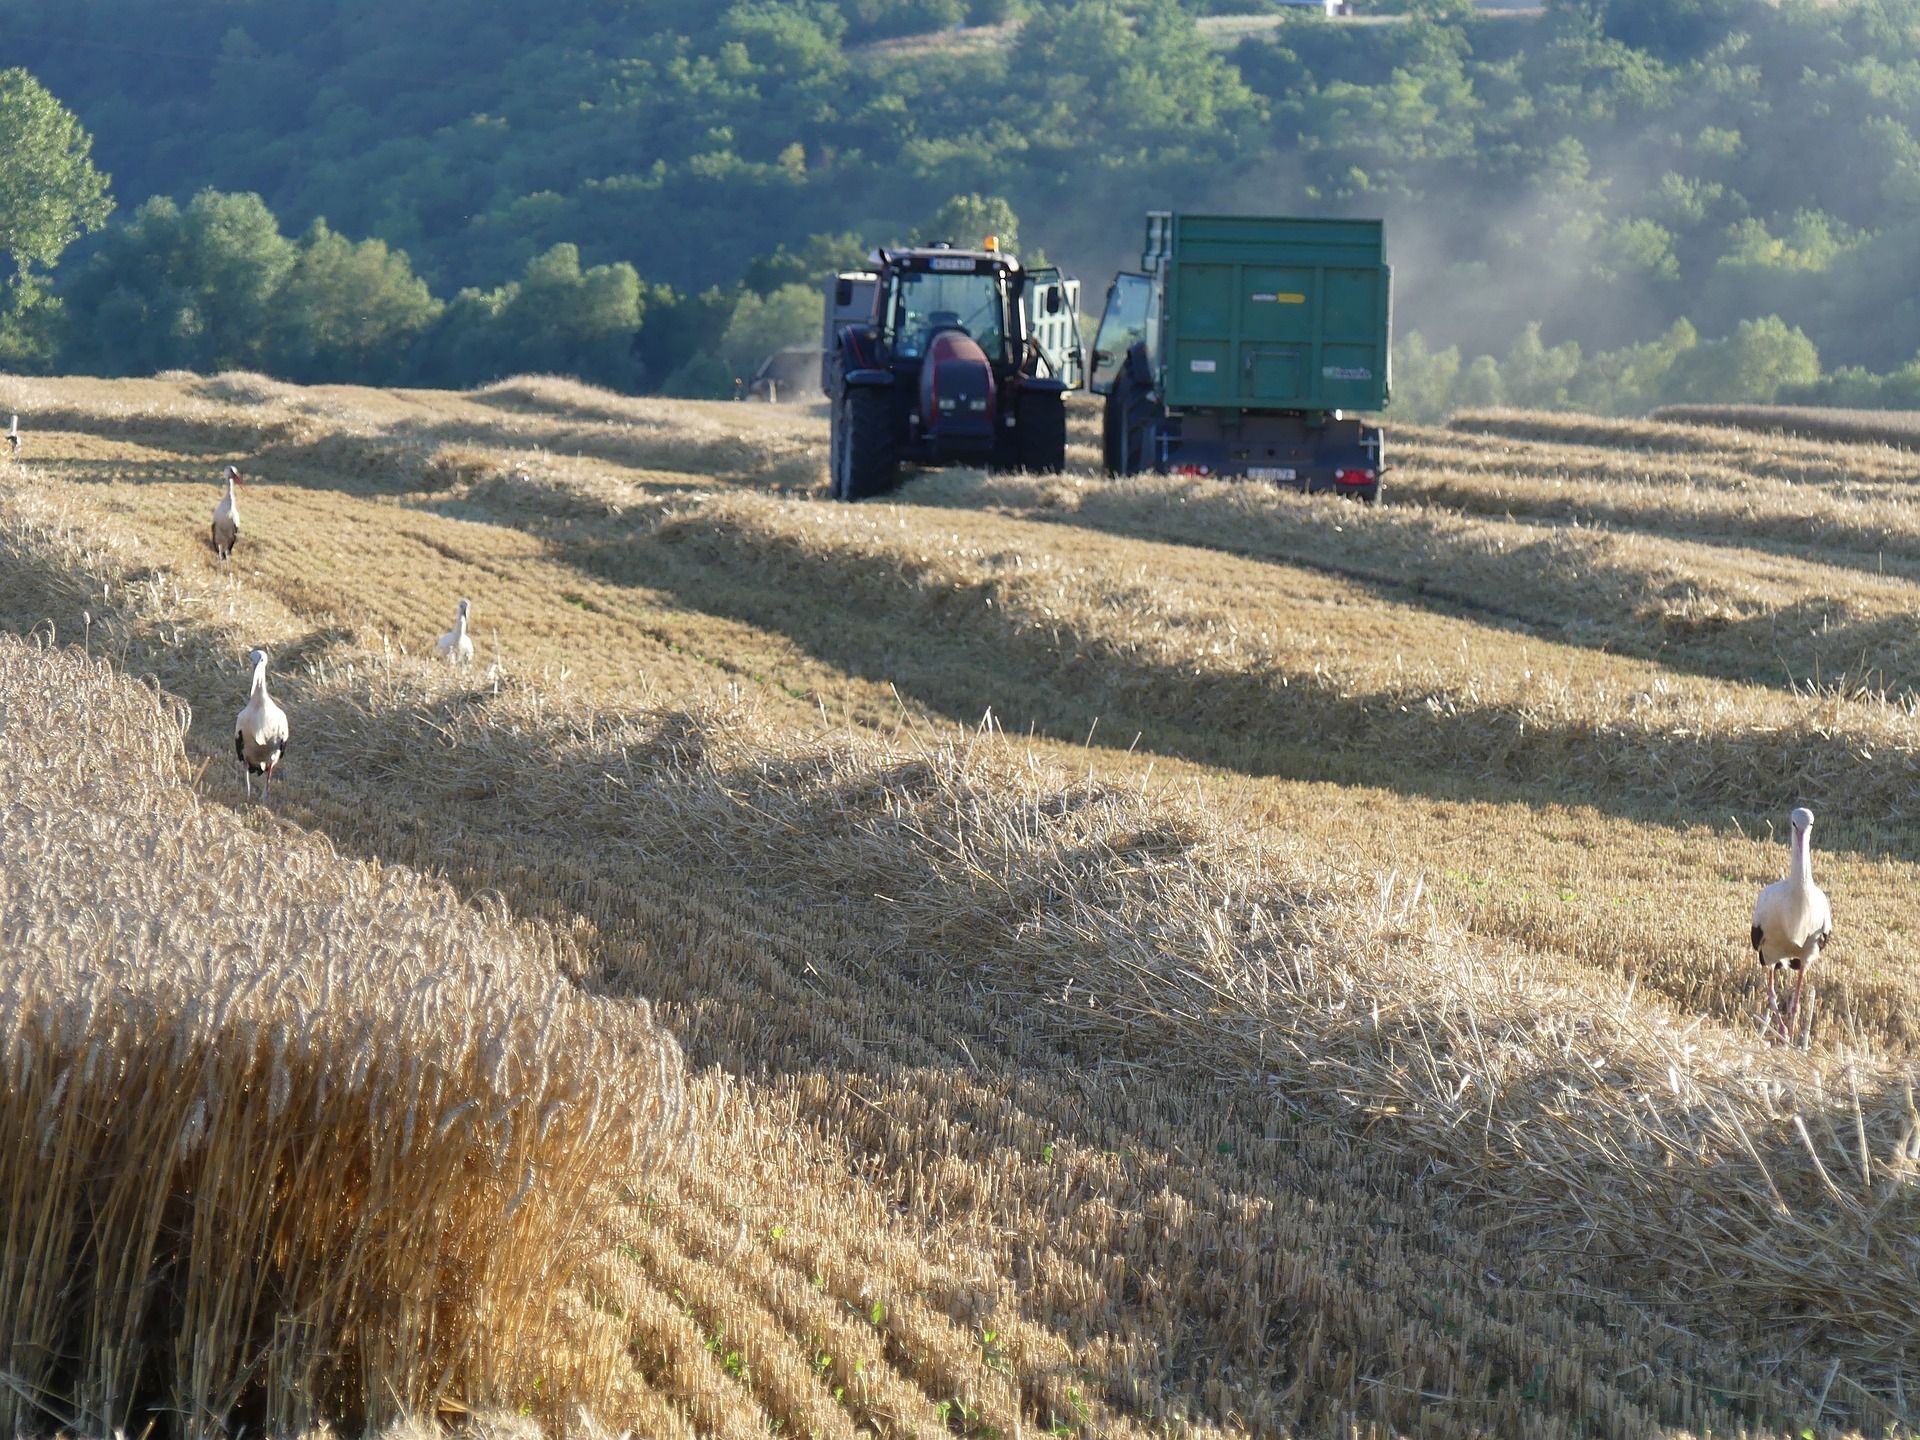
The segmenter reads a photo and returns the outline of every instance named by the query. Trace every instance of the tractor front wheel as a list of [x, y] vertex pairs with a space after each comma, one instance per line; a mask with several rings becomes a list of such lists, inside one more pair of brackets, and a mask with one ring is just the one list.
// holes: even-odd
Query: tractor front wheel
[[1053, 392], [1020, 395], [1016, 410], [1017, 423], [1016, 432], [1019, 468], [1032, 473], [1057, 474], [1065, 469], [1066, 419], [1063, 395]]
[[856, 501], [882, 493], [894, 486], [898, 465], [890, 394], [879, 388], [848, 388], [835, 404], [830, 427], [830, 493], [835, 500]]

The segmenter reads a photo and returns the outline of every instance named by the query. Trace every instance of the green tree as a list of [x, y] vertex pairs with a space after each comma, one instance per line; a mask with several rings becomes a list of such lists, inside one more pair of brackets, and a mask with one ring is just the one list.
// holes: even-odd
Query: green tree
[[75, 118], [23, 68], [0, 70], [0, 200], [0, 248], [12, 265], [14, 282], [27, 279], [34, 267], [51, 268], [71, 242], [103, 225], [113, 206], [108, 193], [109, 178], [94, 169], [90, 159], [92, 141]]
[[1512, 405], [1529, 408], [1563, 408], [1569, 403], [1569, 389], [1581, 366], [1581, 352], [1577, 342], [1567, 341], [1550, 349], [1542, 343], [1540, 322], [1530, 322], [1500, 367], [1500, 373]]
[[503, 377], [525, 367], [516, 366], [501, 316], [519, 291], [516, 284], [486, 290], [471, 287], [460, 290], [421, 337], [409, 364], [414, 380], [446, 387], [475, 385]]
[[1608, 225], [1602, 232], [1594, 269], [1597, 278], [1609, 283], [1620, 279], [1637, 278], [1670, 281], [1679, 278], [1679, 265], [1673, 253], [1671, 233], [1655, 221], [1644, 218], [1622, 218]]
[[1487, 408], [1503, 406], [1508, 403], [1506, 388], [1496, 362], [1491, 355], [1482, 355], [1477, 357], [1461, 372], [1455, 385], [1454, 404], [1468, 408]]
[[1786, 234], [1776, 239], [1762, 220], [1750, 218], [1735, 223], [1728, 231], [1728, 248], [1718, 265], [1733, 270], [1772, 272], [1779, 274], [1798, 272], [1825, 272], [1847, 248], [1858, 243], [1860, 237], [1822, 212], [1801, 209], [1792, 216]]
[[530, 261], [517, 291], [500, 316], [516, 353], [516, 369], [568, 374], [615, 388], [630, 389], [638, 377], [631, 347], [643, 317], [642, 285], [635, 269], [624, 262], [581, 268], [577, 246], [562, 243]]
[[1598, 17], [1609, 36], [1664, 57], [1683, 58], [1700, 53], [1756, 8], [1762, 0], [1557, 0], [1554, 8]]
[[1392, 359], [1393, 371], [1393, 410], [1395, 415], [1411, 421], [1432, 422], [1442, 419], [1454, 405], [1454, 390], [1461, 371], [1460, 349], [1453, 346], [1434, 352], [1419, 331], [1413, 331], [1394, 346]]
[[1670, 398], [1668, 376], [1679, 356], [1699, 344], [1694, 325], [1683, 318], [1676, 321], [1659, 339], [1595, 355], [1582, 366], [1569, 388], [1572, 404], [1598, 413], [1622, 415], [1641, 414]]
[[107, 177], [94, 169], [89, 158], [92, 141], [74, 117], [24, 69], [0, 70], [0, 231], [0, 247], [10, 266], [0, 298], [0, 367], [16, 370], [50, 369], [58, 344], [61, 304], [39, 271], [52, 268], [70, 243], [102, 225], [111, 209]]
[[[1232, 150], [1235, 136], [1260, 121], [1264, 108], [1237, 70], [1218, 54], [1176, 0], [1146, 0], [1127, 8], [1113, 0], [1085, 0], [1079, 4], [1046, 7], [1027, 21], [1007, 70], [1007, 88], [1023, 100], [1023, 134], [1050, 139], [1049, 155], [1066, 148], [1089, 165], [1124, 166], [1147, 154], [1163, 161], [1170, 153], [1212, 154]], [[1097, 149], [1074, 141], [1089, 136], [1098, 138]]]
[[916, 233], [916, 243], [950, 242], [958, 248], [979, 248], [987, 236], [995, 236], [1002, 252], [1020, 257], [1019, 221], [1011, 205], [1000, 196], [986, 196], [973, 193], [954, 196], [944, 203]]
[[752, 68], [815, 82], [832, 79], [846, 65], [840, 44], [846, 26], [836, 7], [802, 0], [741, 0], [726, 11], [721, 27], [729, 45], [740, 47]]
[[278, 295], [270, 347], [272, 372], [293, 380], [383, 383], [397, 377], [408, 350], [444, 308], [412, 270], [407, 255], [374, 238], [357, 244], [330, 230], [324, 219], [317, 219], [301, 239], [299, 253]]
[[823, 292], [815, 285], [789, 284], [763, 298], [749, 291], [743, 294], [720, 339], [718, 351], [735, 377], [749, 378], [769, 354], [786, 346], [808, 342], [818, 345], [823, 324]]
[[798, 249], [790, 249], [784, 242], [771, 253], [753, 262], [743, 275], [743, 283], [758, 294], [765, 295], [786, 285], [795, 283], [819, 286], [827, 276], [843, 271], [864, 268], [869, 248], [856, 233], [811, 235]]
[[296, 246], [281, 234], [276, 220], [257, 194], [231, 195], [208, 190], [197, 195], [184, 210], [162, 196], [141, 205], [128, 225], [111, 231], [66, 294], [70, 358], [77, 367], [108, 374], [139, 374], [166, 367], [207, 371], [263, 365], [276, 323], [275, 301], [296, 260]]
[[560, 243], [529, 262], [522, 279], [493, 290], [462, 289], [424, 336], [414, 359], [417, 374], [438, 383], [478, 384], [516, 373], [560, 373], [622, 390], [635, 388], [644, 372], [634, 350], [645, 307], [642, 282], [632, 266], [620, 263], [581, 268], [577, 246]]
[[1741, 321], [1732, 335], [1717, 341], [1705, 342], [1679, 354], [1670, 370], [1671, 399], [1707, 403], [1773, 403], [1783, 387], [1812, 385], [1821, 377], [1817, 347], [1803, 332], [1772, 315], [1760, 319]]

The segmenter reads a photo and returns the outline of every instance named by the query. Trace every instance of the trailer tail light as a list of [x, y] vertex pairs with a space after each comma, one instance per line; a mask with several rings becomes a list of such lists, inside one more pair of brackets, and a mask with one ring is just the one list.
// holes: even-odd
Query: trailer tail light
[[1362, 486], [1374, 483], [1378, 475], [1374, 470], [1360, 468], [1344, 468], [1336, 471], [1334, 478], [1337, 485]]

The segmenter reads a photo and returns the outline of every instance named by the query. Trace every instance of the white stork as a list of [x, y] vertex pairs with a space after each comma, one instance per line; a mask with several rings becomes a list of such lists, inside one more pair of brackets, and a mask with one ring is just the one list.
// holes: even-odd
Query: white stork
[[11, 414], [10, 419], [10, 425], [6, 438], [12, 456], [17, 458], [21, 447], [21, 437], [19, 431], [17, 414]]
[[440, 636], [435, 644], [438, 656], [458, 664], [470, 664], [473, 658], [474, 648], [468, 630], [470, 601], [463, 597], [458, 603], [458, 611], [454, 628]]
[[229, 562], [239, 528], [235, 492], [235, 485], [245, 483], [238, 469], [230, 464], [227, 468], [225, 478], [225, 493], [214, 509], [211, 530], [213, 546], [218, 557], [224, 562]]
[[1751, 943], [1767, 973], [1769, 1017], [1778, 1016], [1777, 974], [1784, 967], [1797, 972], [1788, 1014], [1780, 1021], [1782, 1036], [1791, 1042], [1808, 971], [1832, 932], [1832, 911], [1827, 897], [1811, 878], [1810, 833], [1814, 818], [1810, 810], [1801, 806], [1790, 813], [1792, 833], [1788, 876], [1761, 889], [1752, 916]]
[[251, 795], [251, 776], [263, 774], [263, 801], [268, 797], [275, 768], [282, 758], [289, 736], [287, 713], [269, 696], [265, 680], [269, 654], [265, 649], [255, 648], [248, 657], [253, 668], [250, 698], [236, 717], [235, 750], [242, 765], [249, 799]]

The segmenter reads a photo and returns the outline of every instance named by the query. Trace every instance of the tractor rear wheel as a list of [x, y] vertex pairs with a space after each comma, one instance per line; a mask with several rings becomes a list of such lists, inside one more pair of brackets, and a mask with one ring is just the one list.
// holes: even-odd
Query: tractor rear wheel
[[1102, 435], [1103, 465], [1108, 474], [1116, 476], [1132, 475], [1152, 467], [1152, 423], [1157, 417], [1157, 407], [1127, 369], [1122, 368], [1106, 398]]
[[882, 493], [894, 486], [898, 467], [891, 397], [884, 389], [863, 387], [845, 389], [833, 409], [830, 434], [830, 493], [835, 500], [854, 501]]
[[1016, 409], [1017, 424], [1016, 433], [1019, 468], [1032, 473], [1057, 474], [1065, 469], [1066, 420], [1063, 396], [1057, 393], [1021, 394]]

